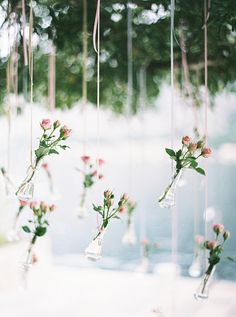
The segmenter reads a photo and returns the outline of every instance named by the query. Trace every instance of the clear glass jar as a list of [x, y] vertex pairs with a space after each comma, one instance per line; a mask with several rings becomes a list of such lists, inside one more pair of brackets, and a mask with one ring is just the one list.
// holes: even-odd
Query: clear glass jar
[[193, 277], [200, 277], [202, 273], [202, 265], [203, 259], [202, 252], [200, 251], [198, 251], [195, 256], [191, 265], [192, 266], [190, 266], [188, 271], [190, 276]]
[[37, 170], [38, 164], [41, 162], [36, 160], [33, 165], [28, 168], [27, 175], [25, 179], [21, 185], [19, 187], [16, 193], [16, 197], [17, 196], [19, 200], [26, 201], [28, 201], [32, 199], [34, 194], [34, 177]]
[[81, 219], [85, 218], [87, 216], [86, 199], [86, 191], [84, 188], [84, 190], [80, 197], [80, 203], [79, 205], [75, 210], [77, 217]]
[[177, 186], [182, 174], [182, 168], [180, 171], [175, 173], [170, 183], [167, 187], [164, 193], [160, 196], [159, 200], [159, 204], [161, 208], [170, 208], [176, 205], [176, 190]]
[[105, 230], [102, 230], [99, 235], [93, 240], [85, 250], [85, 255], [88, 259], [92, 261], [96, 261], [100, 259], [102, 256], [102, 248], [103, 240], [105, 232]]
[[126, 245], [134, 245], [136, 243], [137, 239], [136, 237], [134, 224], [132, 220], [129, 220], [127, 224], [127, 227], [122, 239], [122, 243]]
[[212, 266], [214, 267], [209, 266], [202, 280], [195, 293], [194, 294], [194, 298], [197, 300], [204, 300], [208, 299], [209, 295], [209, 284], [211, 280], [215, 270], [215, 266]]
[[20, 288], [24, 290], [27, 289], [28, 283], [28, 275], [33, 263], [32, 262], [32, 248], [33, 246], [31, 245], [28, 250], [26, 256], [24, 256], [24, 258], [20, 263], [21, 272], [20, 283]]

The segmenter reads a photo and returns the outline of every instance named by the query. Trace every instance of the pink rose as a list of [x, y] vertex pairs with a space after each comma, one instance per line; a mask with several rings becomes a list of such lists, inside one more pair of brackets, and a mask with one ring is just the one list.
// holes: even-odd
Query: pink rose
[[99, 166], [103, 165], [105, 162], [104, 160], [100, 158], [98, 161]]
[[35, 201], [30, 202], [30, 205], [29, 205], [31, 209], [32, 209], [36, 208], [37, 204], [37, 202]]
[[212, 152], [213, 151], [209, 148], [203, 148], [201, 155], [205, 158], [207, 158], [211, 156]]
[[123, 200], [127, 201], [129, 198], [128, 194], [126, 193], [125, 192], [122, 196], [122, 200]]
[[142, 240], [141, 242], [143, 246], [147, 246], [149, 243], [150, 242], [146, 239]]
[[118, 210], [119, 212], [120, 213], [124, 213], [125, 212], [125, 208], [126, 207], [122, 206], [121, 207], [120, 206]]
[[28, 205], [28, 202], [27, 201], [19, 200], [20, 206], [23, 207]]
[[43, 169], [48, 170], [48, 162], [47, 164], [46, 162], [42, 164], [42, 168], [45, 168]]
[[195, 238], [195, 243], [197, 243], [199, 245], [203, 244], [204, 240], [204, 237], [200, 235], [196, 235]]
[[50, 119], [43, 119], [41, 123], [40, 124], [42, 128], [44, 131], [50, 129], [51, 129], [51, 123]]
[[216, 248], [217, 246], [217, 242], [215, 241], [209, 241], [207, 245], [210, 250], [212, 250]]
[[70, 129], [65, 125], [60, 129], [60, 133], [61, 137], [63, 137], [65, 139], [69, 137], [71, 133], [72, 130]]
[[223, 232], [224, 230], [224, 225], [220, 224], [216, 224], [213, 226], [213, 230], [217, 235]]
[[42, 212], [46, 213], [47, 212], [49, 207], [48, 206], [45, 202], [41, 201], [40, 203], [40, 207], [42, 210]]
[[56, 206], [55, 204], [51, 204], [53, 205], [49, 206], [49, 209], [51, 212], [55, 210]]
[[185, 146], [189, 146], [191, 139], [189, 136], [184, 136], [182, 139], [182, 144], [187, 145]]
[[191, 143], [188, 148], [189, 152], [193, 154], [194, 153], [196, 152], [197, 148], [197, 144], [193, 143]]
[[90, 159], [90, 156], [85, 155], [81, 157], [81, 159], [85, 164], [89, 163]]

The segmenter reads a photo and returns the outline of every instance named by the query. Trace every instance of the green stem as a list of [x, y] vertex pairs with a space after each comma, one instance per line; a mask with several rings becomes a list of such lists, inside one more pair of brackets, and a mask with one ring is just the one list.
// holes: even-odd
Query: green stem
[[166, 196], [173, 184], [175, 180], [179, 174], [181, 170], [181, 169], [177, 172], [176, 172], [171, 182], [167, 187], [164, 193], [161, 197], [162, 198], [159, 198], [158, 202], [160, 202], [165, 199]]

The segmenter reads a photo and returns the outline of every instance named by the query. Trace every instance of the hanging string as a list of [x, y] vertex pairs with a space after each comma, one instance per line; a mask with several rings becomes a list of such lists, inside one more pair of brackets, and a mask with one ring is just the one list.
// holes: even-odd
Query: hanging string
[[132, 34], [133, 30], [132, 29], [132, 1], [127, 2], [127, 46], [128, 66], [128, 81], [127, 100], [126, 106], [125, 113], [128, 118], [131, 114], [132, 105], [133, 89], [133, 65], [132, 61], [133, 55]]
[[[208, 105], [209, 101], [208, 88], [208, 31], [207, 24], [209, 16], [210, 2], [210, 0], [204, 0], [204, 75], [205, 97], [204, 103], [205, 123], [205, 137], [206, 147], [208, 144]], [[208, 235], [207, 215], [208, 199], [208, 163], [206, 159], [205, 166], [206, 173], [205, 182], [205, 196], [204, 223], [204, 236], [206, 242]], [[205, 251], [205, 263], [207, 266], [207, 255]]]
[[22, 21], [23, 37], [23, 47], [24, 61], [24, 65], [27, 66], [28, 64], [27, 48], [26, 39], [26, 21], [25, 4], [25, 0], [22, 0]]
[[55, 45], [52, 44], [50, 49], [49, 58], [49, 79], [48, 77], [49, 85], [48, 90], [49, 108], [51, 111], [55, 110], [55, 72], [56, 54], [56, 49]]
[[83, 69], [82, 88], [82, 98], [84, 117], [84, 130], [83, 151], [84, 155], [86, 154], [87, 146], [87, 69], [88, 49], [88, 41], [87, 22], [87, 0], [83, 0]]
[[[97, 5], [95, 19], [93, 33], [93, 41], [94, 49], [97, 54], [97, 106], [96, 104], [97, 110], [97, 153], [96, 164], [97, 176], [96, 174], [97, 180], [97, 184], [99, 180], [99, 168], [100, 148], [100, 0], [97, 0]], [[99, 218], [97, 214], [97, 226], [99, 229]]]
[[33, 50], [32, 46], [33, 26], [33, 13], [32, 0], [30, 0], [30, 10], [29, 29], [29, 50], [28, 55], [29, 53], [29, 67], [30, 87], [30, 163], [32, 167], [33, 165], [33, 120], [33, 75]]
[[[174, 127], [174, 24], [175, 4], [175, 0], [171, 0], [171, 28], [170, 37], [171, 49], [170, 47], [171, 53], [171, 119], [171, 147], [173, 150], [174, 146], [174, 132], [175, 134]], [[172, 237], [171, 242], [172, 258], [172, 262], [174, 265], [174, 284], [172, 296], [172, 316], [175, 316], [176, 307], [175, 294], [175, 285], [177, 269], [177, 240], [178, 236], [177, 227], [177, 209], [176, 207], [171, 210], [172, 213], [171, 218], [171, 231]], [[173, 159], [171, 163], [171, 166], [172, 176], [174, 172], [174, 164]]]
[[[11, 150], [10, 144], [11, 136], [11, 108], [10, 99], [11, 85], [11, 81], [12, 71], [11, 73], [12, 66], [11, 68], [12, 62], [12, 55], [10, 45], [10, 20], [8, 23], [8, 59], [6, 71], [6, 92], [7, 112], [7, 122], [8, 126], [7, 139], [7, 172], [9, 176], [10, 170]], [[10, 4], [8, 1], [8, 16], [10, 13]]]

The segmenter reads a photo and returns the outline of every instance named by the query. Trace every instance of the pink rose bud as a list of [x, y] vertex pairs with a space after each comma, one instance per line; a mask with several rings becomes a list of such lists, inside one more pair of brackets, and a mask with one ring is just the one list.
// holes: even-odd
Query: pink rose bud
[[50, 119], [43, 119], [41, 123], [40, 124], [42, 128], [44, 131], [50, 129], [51, 129], [51, 123]]
[[141, 243], [143, 246], [147, 246], [149, 243], [150, 242], [146, 239], [145, 239], [141, 241]]
[[51, 204], [53, 205], [49, 206], [49, 209], [51, 212], [54, 211], [56, 207], [55, 204]]
[[93, 171], [91, 175], [94, 177], [98, 176], [97, 175], [97, 171], [95, 171], [97, 170]]
[[193, 143], [191, 143], [188, 148], [189, 152], [193, 154], [196, 152], [197, 148], [197, 144]]
[[46, 170], [48, 170], [48, 163], [43, 163], [42, 165], [42, 169], [43, 168]]
[[203, 244], [204, 240], [204, 237], [200, 235], [196, 235], [194, 241], [195, 239], [195, 243], [197, 243], [199, 245]]
[[53, 124], [54, 129], [58, 128], [61, 124], [59, 120], [56, 120]]
[[201, 140], [197, 142], [197, 148], [199, 149], [203, 148], [203, 147], [205, 143], [203, 140]]
[[215, 241], [212, 241], [208, 242], [208, 248], [211, 250], [215, 249], [217, 246], [217, 242]]
[[30, 202], [30, 205], [29, 205], [31, 209], [32, 209], [36, 208], [37, 204], [37, 202], [35, 201]]
[[220, 224], [215, 224], [213, 227], [213, 231], [218, 235], [224, 231], [224, 225]]
[[122, 201], [123, 200], [127, 201], [129, 198], [128, 194], [126, 193], [124, 193], [122, 197]]
[[81, 159], [85, 164], [89, 163], [90, 159], [90, 156], [85, 155], [81, 157]]
[[112, 193], [110, 190], [106, 190], [105, 192], [104, 190], [104, 197], [108, 198]]
[[209, 148], [203, 148], [201, 154], [204, 158], [207, 158], [211, 156], [212, 152], [213, 151]]
[[32, 259], [32, 264], [34, 264], [38, 262], [38, 258], [35, 253], [32, 254], [32, 258], [31, 261]]
[[48, 210], [48, 206], [45, 202], [41, 201], [40, 206], [40, 208], [43, 210], [41, 211], [46, 213]]
[[118, 210], [119, 212], [120, 213], [124, 213], [125, 211], [125, 207], [121, 206], [121, 208], [120, 206]]
[[182, 144], [187, 145], [185, 146], [189, 146], [191, 139], [189, 136], [184, 136], [182, 139]]
[[98, 175], [99, 180], [103, 179], [104, 176], [101, 174]]
[[104, 160], [100, 158], [98, 161], [99, 166], [103, 165], [105, 162]]
[[70, 129], [65, 125], [60, 129], [60, 136], [64, 138], [65, 139], [69, 137], [71, 133], [72, 130]]
[[225, 231], [223, 234], [224, 241], [225, 240], [226, 240], [230, 238], [230, 232], [229, 231]]
[[28, 202], [27, 201], [19, 200], [20, 206], [23, 207], [28, 205]]

